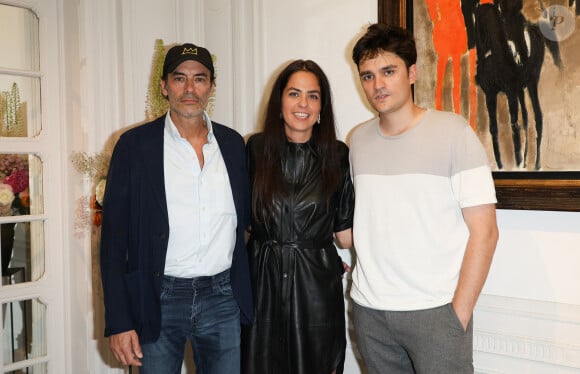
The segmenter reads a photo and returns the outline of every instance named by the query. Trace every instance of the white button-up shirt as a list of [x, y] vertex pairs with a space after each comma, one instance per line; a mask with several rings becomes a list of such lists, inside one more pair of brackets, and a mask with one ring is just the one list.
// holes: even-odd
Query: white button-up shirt
[[164, 171], [170, 232], [164, 274], [183, 278], [211, 275], [216, 274], [231, 267], [232, 258], [236, 236], [237, 217], [227, 170], [208, 115], [204, 112], [204, 118], [208, 128], [208, 143], [203, 145], [204, 165], [202, 170], [194, 148], [186, 139], [182, 138], [168, 114], [165, 121], [164, 142]]

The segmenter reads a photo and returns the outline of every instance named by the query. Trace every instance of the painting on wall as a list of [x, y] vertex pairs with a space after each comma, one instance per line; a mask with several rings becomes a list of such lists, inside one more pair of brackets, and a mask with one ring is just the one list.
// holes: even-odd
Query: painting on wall
[[500, 207], [520, 209], [580, 210], [580, 89], [580, 5], [571, 0], [401, 0], [397, 1], [379, 0], [379, 21], [398, 24], [413, 31], [417, 44], [419, 78], [415, 85], [415, 101], [421, 106], [457, 112], [468, 121], [484, 145], [493, 170]]

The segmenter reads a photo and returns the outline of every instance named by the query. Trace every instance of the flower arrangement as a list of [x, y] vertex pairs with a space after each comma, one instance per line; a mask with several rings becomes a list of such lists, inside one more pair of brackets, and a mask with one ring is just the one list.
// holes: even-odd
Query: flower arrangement
[[110, 153], [106, 152], [90, 155], [84, 152], [73, 153], [72, 160], [73, 164], [77, 170], [88, 178], [93, 186], [94, 193], [91, 196], [89, 204], [92, 213], [90, 218], [86, 218], [86, 212], [78, 215], [85, 217], [82, 221], [90, 221], [90, 224], [98, 227], [101, 223], [104, 191], [106, 183], [106, 178], [110, 160]]
[[29, 193], [29, 183], [28, 156], [20, 154], [0, 154], [0, 216], [24, 215], [29, 213], [30, 202]]

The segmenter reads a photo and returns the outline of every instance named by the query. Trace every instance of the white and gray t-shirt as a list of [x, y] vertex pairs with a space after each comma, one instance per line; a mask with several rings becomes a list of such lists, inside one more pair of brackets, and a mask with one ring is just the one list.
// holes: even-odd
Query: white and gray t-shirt
[[480, 141], [464, 119], [455, 113], [427, 110], [419, 123], [399, 136], [386, 136], [381, 133], [377, 117], [354, 130], [350, 144], [350, 158], [356, 197], [353, 233], [357, 262], [352, 274], [353, 282], [351, 297], [360, 305], [381, 310], [419, 310], [443, 305], [451, 301], [455, 290], [468, 237], [468, 231], [462, 216], [461, 208], [496, 203], [495, 190], [486, 154]]

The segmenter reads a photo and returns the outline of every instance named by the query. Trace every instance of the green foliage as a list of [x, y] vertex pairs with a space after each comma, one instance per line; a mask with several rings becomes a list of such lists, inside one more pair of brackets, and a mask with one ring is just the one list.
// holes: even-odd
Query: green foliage
[[166, 113], [168, 109], [168, 103], [162, 93], [160, 83], [162, 76], [163, 64], [166, 51], [162, 39], [156, 39], [154, 47], [154, 51], [147, 95], [146, 110], [146, 116], [147, 120], [152, 120]]

